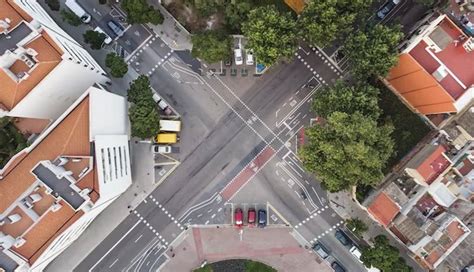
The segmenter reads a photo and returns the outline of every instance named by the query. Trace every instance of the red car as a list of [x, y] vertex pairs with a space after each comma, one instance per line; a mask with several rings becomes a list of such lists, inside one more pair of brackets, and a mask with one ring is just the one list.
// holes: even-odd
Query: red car
[[237, 208], [235, 211], [235, 225], [239, 227], [241, 227], [243, 224], [243, 212], [241, 208]]
[[251, 225], [255, 225], [256, 217], [256, 213], [255, 209], [251, 208], [249, 208], [248, 213], [248, 224]]

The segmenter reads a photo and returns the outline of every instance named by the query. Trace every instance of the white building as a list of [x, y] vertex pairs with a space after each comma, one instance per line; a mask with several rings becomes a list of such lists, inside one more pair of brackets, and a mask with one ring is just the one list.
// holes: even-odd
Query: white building
[[94, 218], [127, 189], [131, 184], [131, 175], [128, 132], [127, 105], [126, 99], [96, 87], [91, 87], [80, 97], [27, 148], [22, 156], [16, 157], [2, 171], [0, 178], [0, 271], [42, 271], [51, 261], [80, 236]]
[[95, 83], [104, 83], [108, 80], [103, 70], [88, 53], [85, 49], [60, 28], [37, 2], [33, 0], [0, 0], [0, 83], [0, 116], [6, 116], [55, 120], [80, 96], [84, 93], [87, 88]]

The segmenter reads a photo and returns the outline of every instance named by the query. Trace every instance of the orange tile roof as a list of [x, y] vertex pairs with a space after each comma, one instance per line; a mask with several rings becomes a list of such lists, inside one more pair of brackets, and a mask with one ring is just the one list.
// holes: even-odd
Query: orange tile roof
[[[0, 0], [0, 19], [4, 19], [6, 18], [10, 19], [10, 27], [7, 29], [10, 30], [17, 26], [23, 19], [21, 15], [15, 9], [7, 0]], [[5, 29], [4, 28], [0, 28], [0, 32], [4, 31]], [[3, 54], [3, 52], [0, 52], [1, 53]]]
[[416, 169], [419, 174], [424, 178], [426, 183], [430, 184], [451, 164], [443, 155], [446, 150], [443, 145], [439, 145]]
[[388, 81], [400, 95], [401, 95], [416, 109], [423, 114], [433, 114], [451, 112], [455, 112], [454, 100], [438, 82], [409, 54], [401, 54], [398, 63], [390, 72], [387, 78]]
[[16, 214], [21, 216], [21, 219], [15, 223], [7, 224], [0, 226], [0, 231], [15, 238], [20, 236], [33, 224], [33, 220], [19, 207], [17, 206], [7, 215], [10, 216]]
[[368, 212], [374, 216], [380, 224], [381, 223], [384, 227], [387, 227], [389, 223], [393, 220], [400, 210], [399, 206], [388, 196], [382, 191], [371, 204], [368, 208]]
[[297, 13], [300, 14], [303, 10], [305, 5], [305, 1], [303, 0], [284, 0], [285, 3], [292, 9]]
[[10, 77], [3, 69], [0, 69], [0, 81], [2, 85], [0, 93], [0, 103], [10, 110], [16, 105], [40, 82], [61, 62], [61, 54], [49, 43], [46, 40], [43, 36], [39, 36], [34, 40], [24, 46], [24, 48], [32, 48], [39, 54], [35, 57], [39, 61], [33, 69], [28, 72], [29, 77], [19, 82], [17, 82]]
[[448, 226], [445, 231], [446, 233], [449, 237], [451, 241], [451, 243], [445, 247], [447, 251], [459, 238], [465, 234], [465, 231], [461, 228], [461, 224], [456, 220], [453, 220]]
[[61, 155], [89, 156], [91, 152], [89, 138], [89, 97], [87, 97], [63, 120], [32, 150], [5, 176], [0, 183], [0, 212], [4, 212], [36, 179], [30, 172], [39, 161], [44, 160], [53, 160]]
[[19, 254], [27, 259], [29, 259], [50, 239], [58, 232], [61, 227], [65, 224], [75, 215], [75, 211], [66, 203], [63, 201], [59, 202], [62, 206], [58, 211], [54, 212], [50, 210], [33, 228], [26, 233], [27, 234], [22, 237], [26, 240], [25, 244], [17, 248], [12, 249]]

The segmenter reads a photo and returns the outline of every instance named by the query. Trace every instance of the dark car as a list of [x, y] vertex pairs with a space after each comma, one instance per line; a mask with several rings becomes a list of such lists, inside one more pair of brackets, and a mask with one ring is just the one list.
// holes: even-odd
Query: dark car
[[342, 230], [338, 229], [335, 233], [335, 237], [345, 246], [348, 246], [352, 244], [351, 240], [347, 237], [347, 236]]
[[382, 20], [383, 19], [391, 12], [396, 5], [400, 3], [400, 0], [389, 0], [382, 8], [378, 10], [377, 15], [378, 18]]
[[107, 22], [108, 27], [118, 36], [120, 37], [121, 36], [124, 34], [123, 29], [120, 24], [119, 24], [112, 20], [111, 20]]
[[267, 218], [266, 211], [262, 209], [261, 208], [258, 212], [258, 226], [263, 228], [264, 227], [266, 226], [267, 222]]
[[253, 226], [254, 224], [255, 226], [256, 217], [256, 213], [255, 209], [251, 208], [248, 211], [248, 224]]
[[316, 243], [312, 248], [314, 252], [316, 252], [322, 259], [326, 259], [329, 256], [330, 252], [329, 250], [320, 243]]
[[334, 270], [336, 272], [344, 272], [346, 271], [344, 267], [339, 263], [336, 261], [334, 261], [331, 265], [331, 266]]

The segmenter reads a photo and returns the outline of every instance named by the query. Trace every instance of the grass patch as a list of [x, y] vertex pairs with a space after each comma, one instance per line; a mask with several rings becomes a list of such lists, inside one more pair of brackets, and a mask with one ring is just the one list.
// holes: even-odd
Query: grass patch
[[193, 270], [193, 272], [277, 272], [277, 270], [269, 266], [262, 263], [256, 261], [239, 259], [232, 260], [226, 260], [209, 264], [201, 268]]
[[6, 117], [2, 117], [4, 118], [0, 118], [0, 168], [3, 168], [10, 158], [23, 149], [27, 147], [27, 142], [23, 135], [19, 132], [13, 124], [10, 118]]
[[213, 270], [210, 264], [206, 265], [204, 267], [197, 269], [196, 269], [192, 272], [213, 272]]
[[386, 167], [384, 170], [385, 173], [389, 172], [393, 166], [397, 164], [420, 140], [430, 132], [430, 128], [422, 119], [403, 104], [395, 94], [394, 94], [380, 82], [377, 85], [381, 91], [379, 99], [379, 105], [383, 112], [381, 118], [392, 123], [395, 129], [392, 135], [395, 143], [394, 153], [387, 163]]
[[277, 270], [267, 265], [260, 262], [253, 261], [249, 260], [246, 260], [245, 263], [245, 271], [248, 272], [277, 272]]

